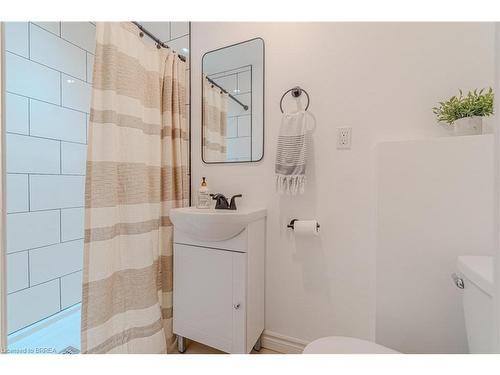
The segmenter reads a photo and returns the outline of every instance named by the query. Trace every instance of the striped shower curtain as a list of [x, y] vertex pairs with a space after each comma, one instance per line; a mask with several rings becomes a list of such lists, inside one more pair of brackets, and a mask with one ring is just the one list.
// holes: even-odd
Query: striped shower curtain
[[188, 205], [188, 181], [187, 172], [188, 142], [185, 106], [185, 64], [170, 50], [157, 48], [138, 37], [139, 31], [132, 23], [105, 23], [97, 23], [97, 43], [95, 59], [88, 145], [85, 204], [85, 234], [81, 337], [83, 353], [166, 353], [176, 344], [172, 329], [172, 225], [169, 219], [169, 209]]
[[227, 149], [226, 140], [227, 126], [228, 94], [222, 91], [207, 80], [206, 75], [203, 78], [203, 100], [202, 104], [203, 116], [203, 146], [204, 150], [203, 155], [205, 161], [213, 162], [218, 161], [226, 161]]

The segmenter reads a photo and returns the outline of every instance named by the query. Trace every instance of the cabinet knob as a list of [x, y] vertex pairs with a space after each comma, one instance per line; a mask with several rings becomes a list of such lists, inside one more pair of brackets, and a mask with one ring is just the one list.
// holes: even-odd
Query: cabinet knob
[[233, 305], [234, 309], [238, 310], [240, 307], [240, 303], [236, 303], [238, 304]]

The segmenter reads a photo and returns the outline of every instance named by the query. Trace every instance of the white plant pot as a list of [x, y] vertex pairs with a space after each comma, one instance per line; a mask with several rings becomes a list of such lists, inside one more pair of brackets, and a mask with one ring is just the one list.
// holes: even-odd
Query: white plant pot
[[457, 136], [468, 135], [475, 135], [482, 134], [482, 117], [478, 116], [468, 117], [460, 119], [455, 121], [453, 125], [453, 134]]

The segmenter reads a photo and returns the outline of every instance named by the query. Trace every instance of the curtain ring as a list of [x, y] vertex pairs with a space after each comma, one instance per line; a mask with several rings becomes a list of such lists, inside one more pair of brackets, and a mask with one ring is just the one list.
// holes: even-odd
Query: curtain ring
[[140, 30], [139, 35], [142, 39], [144, 37], [144, 33], [141, 31]]
[[161, 46], [158, 42], [156, 45], [157, 49], [160, 49], [161, 47]]

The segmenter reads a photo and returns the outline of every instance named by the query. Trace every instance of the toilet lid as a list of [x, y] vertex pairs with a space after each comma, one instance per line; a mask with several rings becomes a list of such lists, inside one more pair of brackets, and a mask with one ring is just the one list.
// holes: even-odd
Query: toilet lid
[[306, 346], [303, 352], [305, 354], [398, 354], [399, 352], [373, 342], [350, 337], [338, 336], [331, 336], [318, 339], [312, 342]]

